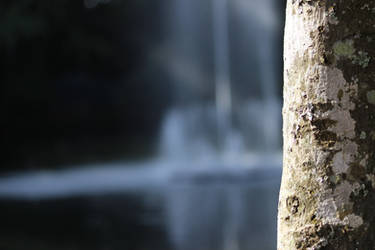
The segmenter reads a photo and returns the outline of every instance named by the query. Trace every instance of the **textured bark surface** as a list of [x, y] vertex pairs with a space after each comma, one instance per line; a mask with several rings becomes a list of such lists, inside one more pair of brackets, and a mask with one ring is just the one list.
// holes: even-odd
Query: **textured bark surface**
[[288, 0], [284, 46], [284, 102], [283, 113], [284, 159], [283, 174], [279, 202], [278, 227], [278, 250], [296, 249], [351, 249], [368, 250], [375, 249], [375, 23], [375, 0]]

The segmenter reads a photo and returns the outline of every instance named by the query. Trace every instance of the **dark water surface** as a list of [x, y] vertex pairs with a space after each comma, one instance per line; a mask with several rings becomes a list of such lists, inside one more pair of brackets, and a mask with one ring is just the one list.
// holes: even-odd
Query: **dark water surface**
[[258, 168], [239, 171], [238, 170], [185, 172], [170, 176], [157, 185], [146, 188], [121, 189], [102, 192], [91, 192], [44, 198], [14, 196], [2, 197], [0, 201], [0, 249], [19, 250], [87, 250], [253, 250], [276, 249], [276, 225], [277, 199], [281, 169], [275, 168]]

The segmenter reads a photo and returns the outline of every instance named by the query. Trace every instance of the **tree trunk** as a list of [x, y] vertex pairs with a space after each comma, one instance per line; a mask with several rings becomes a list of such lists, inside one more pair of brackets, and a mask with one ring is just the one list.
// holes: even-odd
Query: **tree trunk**
[[296, 249], [367, 250], [375, 249], [375, 25], [375, 0], [287, 0], [287, 7], [284, 49], [284, 104], [283, 111], [284, 161], [282, 181], [279, 200], [278, 229], [278, 250]]

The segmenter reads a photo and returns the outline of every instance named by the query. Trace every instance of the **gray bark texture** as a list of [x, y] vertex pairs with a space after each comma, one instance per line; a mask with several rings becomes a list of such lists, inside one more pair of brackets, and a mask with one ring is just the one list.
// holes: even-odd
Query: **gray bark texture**
[[296, 249], [363, 250], [375, 250], [375, 0], [287, 0], [284, 52], [284, 85], [283, 130], [284, 144], [283, 173], [279, 199], [278, 226], [278, 250]]

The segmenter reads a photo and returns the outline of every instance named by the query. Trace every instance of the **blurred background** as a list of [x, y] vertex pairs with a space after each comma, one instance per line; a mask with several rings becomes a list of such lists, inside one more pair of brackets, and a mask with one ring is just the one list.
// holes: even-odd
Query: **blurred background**
[[276, 249], [276, 217], [281, 168], [282, 39], [285, 1], [270, 0], [60, 0], [1, 0], [0, 5], [0, 109], [1, 113], [0, 202], [0, 249], [77, 250], [258, 250]]

